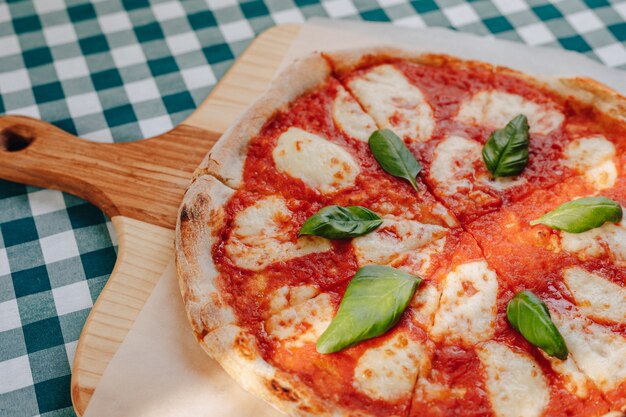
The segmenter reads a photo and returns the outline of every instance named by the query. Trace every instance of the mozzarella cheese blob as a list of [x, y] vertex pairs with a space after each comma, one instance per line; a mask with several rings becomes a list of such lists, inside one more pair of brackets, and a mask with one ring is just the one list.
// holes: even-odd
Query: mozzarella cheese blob
[[482, 147], [478, 142], [458, 136], [449, 136], [436, 146], [434, 158], [430, 168], [430, 176], [438, 185], [439, 190], [445, 195], [450, 196], [460, 192], [467, 193], [473, 189], [475, 180], [499, 192], [525, 183], [527, 179], [520, 177], [511, 177], [492, 179], [488, 174], [482, 175], [476, 175], [474, 167], [475, 161], [482, 159]]
[[575, 395], [581, 398], [586, 398], [589, 393], [589, 387], [592, 385], [585, 375], [580, 370], [570, 355], [565, 361], [554, 357], [552, 357], [539, 350], [544, 358], [549, 361], [551, 366], [554, 371], [561, 375], [563, 383], [568, 390]]
[[332, 114], [335, 125], [346, 134], [351, 137], [364, 142], [368, 142], [369, 137], [377, 128], [373, 119], [366, 113], [362, 109], [358, 103], [343, 87], [339, 87], [337, 94], [333, 102]]
[[334, 308], [328, 294], [321, 294], [309, 300], [294, 305], [269, 318], [265, 323], [265, 328], [269, 335], [280, 341], [289, 347], [298, 347], [308, 343], [316, 343], [318, 339], [329, 325], [334, 315]]
[[348, 83], [349, 88], [366, 110], [374, 119], [380, 128], [390, 128], [399, 136], [410, 140], [424, 142], [430, 140], [435, 124], [432, 109], [419, 88], [411, 84], [400, 70], [396, 69], [393, 65], [386, 64], [371, 68], [362, 74], [351, 79]]
[[397, 334], [385, 341], [382, 345], [367, 350], [359, 359], [354, 372], [353, 385], [356, 390], [374, 399], [388, 401], [395, 401], [410, 396], [420, 368], [420, 363], [424, 361], [426, 356], [424, 346], [403, 333], [399, 332]]
[[477, 354], [485, 369], [487, 376], [486, 385], [495, 415], [499, 417], [540, 417], [549, 401], [550, 393], [547, 382], [540, 368], [532, 358], [524, 354], [512, 351], [509, 347], [497, 342], [491, 341], [477, 348]]
[[504, 128], [516, 115], [522, 114], [526, 116], [529, 123], [530, 133], [539, 134], [548, 134], [559, 127], [564, 119], [564, 115], [553, 107], [547, 104], [540, 104], [524, 98], [518, 95], [499, 91], [482, 91], [462, 102], [456, 119], [467, 124], [484, 126], [494, 129]]
[[437, 225], [425, 224], [416, 221], [404, 220], [398, 220], [387, 218], [376, 230], [363, 236], [353, 239], [352, 243], [359, 266], [361, 266], [373, 263], [378, 264], [384, 264], [389, 262], [397, 255], [418, 249], [446, 235], [448, 229]]
[[626, 262], [626, 225], [623, 220], [619, 223], [606, 222], [603, 226], [580, 233], [576, 233], [560, 232], [561, 240], [561, 248], [568, 252], [576, 254], [577, 257], [583, 260], [604, 255], [609, 255], [617, 264]]
[[277, 170], [299, 179], [311, 187], [323, 193], [330, 193], [349, 186], [353, 184], [360, 171], [359, 166], [351, 154], [340, 146], [326, 140], [319, 136], [310, 133], [298, 128], [292, 127], [280, 135], [272, 154]]
[[581, 312], [590, 317], [609, 320], [617, 322], [626, 323], [626, 288], [612, 282], [598, 275], [589, 272], [581, 268], [575, 267], [567, 269], [564, 273], [564, 281], [574, 297]]
[[411, 317], [414, 322], [427, 330], [431, 328], [436, 310], [438, 309], [440, 294], [435, 284], [427, 282], [422, 282], [422, 283], [416, 292], [410, 304]]
[[571, 355], [581, 371], [585, 373], [602, 391], [610, 391], [626, 380], [626, 338], [577, 314], [557, 314], [552, 314], [554, 322], [564, 339]]
[[445, 236], [427, 244], [417, 249], [405, 253], [406, 256], [399, 256], [392, 261], [390, 265], [406, 271], [412, 274], [420, 276], [425, 276], [430, 275], [429, 271], [432, 265], [432, 260], [433, 256], [439, 253], [442, 253], [446, 242], [446, 238]]
[[437, 145], [430, 171], [431, 178], [436, 181], [445, 195], [452, 195], [459, 192], [472, 190], [472, 179], [474, 172], [473, 164], [480, 154], [481, 150], [480, 144], [474, 141], [458, 136], [450, 136]]
[[458, 266], [446, 275], [443, 281], [442, 295], [431, 332], [432, 339], [453, 343], [458, 342], [471, 346], [479, 342], [488, 340], [494, 335], [497, 308], [496, 304], [498, 285], [496, 273], [489, 269], [486, 261], [473, 261]]
[[617, 169], [613, 159], [616, 154], [615, 147], [612, 143], [601, 136], [592, 136], [594, 137], [582, 138], [575, 140], [568, 145], [564, 153], [565, 159], [563, 164], [577, 171], [584, 176], [586, 180], [599, 190], [605, 189], [613, 187], [617, 178]]
[[486, 261], [475, 261], [459, 265], [446, 275], [443, 282], [443, 288], [433, 327], [430, 333], [434, 340], [453, 343], [459, 342], [470, 346], [489, 339], [493, 336], [495, 330], [496, 314], [496, 299], [498, 292], [498, 281], [495, 273], [487, 265]]
[[286, 285], [274, 291], [270, 298], [270, 314], [277, 314], [288, 308], [288, 307], [297, 305], [311, 299], [320, 293], [317, 287], [310, 285], [302, 285], [293, 287]]
[[258, 271], [274, 263], [283, 261], [313, 253], [329, 251], [332, 247], [328, 240], [322, 238], [310, 236], [303, 236], [294, 241], [286, 237], [293, 227], [291, 223], [293, 214], [287, 207], [284, 200], [277, 196], [269, 196], [261, 199], [237, 214], [234, 221], [234, 226], [225, 247], [227, 256], [238, 266], [244, 269]]

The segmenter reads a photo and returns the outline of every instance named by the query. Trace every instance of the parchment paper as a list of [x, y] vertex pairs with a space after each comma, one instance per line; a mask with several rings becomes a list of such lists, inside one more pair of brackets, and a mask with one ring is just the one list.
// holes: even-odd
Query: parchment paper
[[[84, 417], [164, 417], [193, 416], [220, 417], [275, 417], [281, 415], [269, 406], [244, 391], [212, 360], [204, 353], [192, 335], [185, 315], [172, 260], [126, 338], [109, 365], [94, 394]], [[333, 21], [317, 19], [305, 24], [282, 65], [284, 66], [299, 56], [318, 50], [328, 50], [379, 45], [392, 45], [424, 51], [448, 53], [459, 57], [477, 59], [544, 76], [559, 76], [580, 75], [589, 76], [626, 94], [626, 77], [624, 72], [607, 68], [580, 55], [559, 50], [532, 48], [516, 43], [486, 39], [442, 29], [406, 29], [384, 24]]]

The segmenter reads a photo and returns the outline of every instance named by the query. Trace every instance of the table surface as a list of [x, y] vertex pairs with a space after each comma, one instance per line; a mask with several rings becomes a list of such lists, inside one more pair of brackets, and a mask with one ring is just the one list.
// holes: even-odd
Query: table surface
[[[21, 114], [41, 118], [83, 138], [103, 142], [123, 142], [157, 135], [180, 123], [197, 106], [256, 35], [278, 23], [299, 23], [313, 16], [389, 22], [409, 27], [441, 26], [532, 45], [555, 47], [578, 51], [609, 66], [626, 69], [626, 1], [595, 0], [527, 1], [397, 0], [258, 0], [239, 3], [233, 0], [93, 0], [0, 0], [0, 113]], [[75, 197], [63, 193], [0, 181], [0, 416], [74, 416], [69, 393], [71, 365], [79, 333], [94, 302], [108, 278], [116, 259], [116, 237], [111, 223], [97, 208]]]

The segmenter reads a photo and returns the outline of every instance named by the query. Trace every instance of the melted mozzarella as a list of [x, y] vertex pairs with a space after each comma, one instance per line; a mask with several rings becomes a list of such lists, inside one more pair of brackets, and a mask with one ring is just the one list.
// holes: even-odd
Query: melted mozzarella
[[324, 193], [333, 192], [345, 187], [352, 185], [360, 170], [359, 166], [351, 155], [341, 147], [315, 135], [298, 128], [291, 127], [280, 136], [272, 155], [278, 171], [299, 179], [308, 185]]
[[390, 65], [379, 65], [350, 80], [348, 84], [350, 89], [381, 128], [389, 128], [402, 137], [417, 141], [426, 141], [430, 139], [435, 124], [432, 110], [421, 91], [407, 80], [401, 71]]
[[565, 283], [573, 295], [580, 310], [586, 315], [592, 317], [626, 323], [626, 289], [599, 276], [577, 267], [567, 269], [564, 273], [564, 279]]
[[498, 287], [496, 273], [489, 269], [485, 261], [475, 261], [457, 266], [444, 278], [442, 294], [431, 331], [431, 335], [434, 339], [453, 343], [457, 341], [470, 345], [490, 339], [494, 335], [496, 315], [496, 302]]
[[285, 237], [291, 230], [292, 213], [287, 207], [284, 200], [276, 196], [269, 196], [259, 200], [236, 215], [233, 229], [225, 247], [227, 256], [239, 267], [251, 270], [261, 270], [274, 263], [316, 252], [323, 252], [331, 249], [331, 244], [323, 238], [305, 236], [292, 241]]
[[415, 400], [422, 402], [436, 401], [454, 399], [462, 399], [465, 395], [467, 391], [465, 388], [451, 388], [448, 384], [430, 381], [429, 379], [420, 377], [417, 382], [415, 390]]
[[362, 109], [356, 100], [351, 96], [347, 92], [343, 87], [340, 87], [333, 103], [332, 115], [336, 126], [349, 136], [364, 142], [368, 141], [369, 137], [377, 128], [373, 119], [366, 113]]
[[468, 191], [472, 189], [472, 183], [471, 179], [474, 173], [473, 163], [479, 157], [481, 150], [481, 146], [477, 142], [457, 136], [450, 136], [436, 146], [434, 159], [430, 169], [430, 177], [439, 184], [440, 188], [445, 195], [451, 195], [464, 190]]
[[306, 343], [316, 343], [320, 336], [329, 325], [334, 314], [334, 310], [329, 294], [321, 294], [313, 298], [290, 307], [273, 316], [266, 321], [265, 328], [269, 335], [280, 341], [289, 347], [296, 347], [304, 345]]
[[582, 260], [592, 257], [597, 257], [606, 254], [611, 256], [617, 263], [626, 262], [626, 225], [623, 221], [617, 224], [608, 222], [602, 226], [582, 233], [577, 233], [560, 232], [561, 238], [561, 248], [571, 253], [575, 253]]
[[372, 263], [381, 264], [387, 263], [400, 254], [417, 249], [428, 244], [434, 240], [438, 239], [446, 235], [447, 229], [440, 226], [420, 223], [416, 221], [404, 220], [384, 219], [383, 224], [373, 232], [363, 236], [353, 239], [352, 243], [359, 266]]
[[595, 136], [591, 137], [578, 139], [570, 143], [567, 147], [564, 153], [565, 158], [564, 164], [584, 175], [587, 181], [595, 186], [599, 190], [613, 187], [617, 177], [617, 169], [613, 159], [616, 153], [614, 145], [602, 136]]
[[487, 378], [486, 385], [495, 415], [499, 417], [540, 417], [549, 401], [549, 388], [540, 368], [531, 357], [513, 351], [503, 344], [491, 341], [481, 346], [477, 349], [478, 356], [486, 370]]
[[417, 290], [410, 304], [411, 316], [414, 322], [420, 324], [427, 329], [431, 328], [434, 316], [439, 304], [440, 294], [435, 284], [427, 282], [423, 282]]
[[540, 351], [545, 358], [549, 361], [553, 370], [562, 376], [562, 379], [565, 386], [569, 391], [580, 398], [584, 398], [588, 396], [590, 383], [584, 373], [582, 373], [572, 358], [568, 356], [567, 360], [562, 360], [550, 356]]
[[415, 275], [424, 276], [430, 275], [429, 272], [431, 265], [432, 257], [437, 254], [442, 252], [447, 238], [445, 236], [419, 248], [419, 250], [414, 250], [406, 253], [406, 257], [397, 257], [391, 264], [392, 267], [397, 267]]
[[279, 288], [270, 296], [270, 314], [277, 314], [284, 310], [290, 306], [294, 306], [310, 299], [311, 299], [320, 293], [317, 287], [310, 285], [301, 285], [296, 287], [284, 286]]
[[499, 91], [482, 91], [462, 103], [458, 114], [457, 119], [464, 123], [480, 125], [495, 129], [504, 128], [509, 121], [519, 114], [524, 114], [528, 119], [531, 133], [547, 134], [556, 129], [561, 125], [564, 119], [564, 115], [549, 105], [536, 103], [517, 95]]
[[459, 224], [457, 220], [453, 215], [451, 211], [441, 204], [437, 202], [432, 208], [432, 213], [437, 215], [443, 220], [444, 224], [451, 228], [458, 226]]
[[424, 361], [426, 356], [424, 346], [403, 333], [398, 333], [387, 340], [382, 345], [367, 350], [360, 358], [354, 371], [353, 385], [356, 390], [374, 399], [389, 401], [394, 401], [410, 396], [420, 368], [420, 363]]
[[521, 177], [510, 177], [493, 179], [487, 174], [476, 174], [474, 167], [475, 161], [481, 158], [481, 145], [474, 141], [458, 136], [449, 136], [436, 146], [434, 156], [430, 171], [430, 178], [438, 183], [440, 191], [449, 196], [461, 192], [467, 193], [473, 189], [474, 181], [478, 181], [482, 184], [500, 192], [526, 183], [526, 179]]
[[553, 314], [554, 321], [563, 337], [571, 355], [580, 369], [603, 391], [609, 391], [626, 380], [626, 338], [612, 332], [606, 328], [578, 315]]
[[488, 174], [478, 175], [478, 181], [487, 186], [497, 191], [503, 192], [511, 188], [525, 184], [527, 182], [525, 178], [519, 176], [517, 177], [500, 177], [493, 179]]

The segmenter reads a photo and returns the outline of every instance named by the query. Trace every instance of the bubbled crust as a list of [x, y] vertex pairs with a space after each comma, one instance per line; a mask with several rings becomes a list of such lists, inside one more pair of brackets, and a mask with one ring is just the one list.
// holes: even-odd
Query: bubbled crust
[[199, 167], [196, 175], [204, 173], [214, 176], [230, 187], [236, 189], [241, 186], [243, 179], [243, 169], [249, 141], [259, 133], [267, 121], [276, 113], [285, 108], [294, 100], [301, 95], [322, 85], [330, 77], [331, 69], [327, 61], [320, 54], [315, 53], [292, 64], [274, 80], [269, 89], [240, 116], [222, 136], [202, 162]]
[[234, 323], [234, 312], [223, 300], [217, 285], [218, 272], [213, 262], [211, 249], [218, 238], [217, 234], [224, 224], [225, 213], [224, 207], [234, 191], [212, 176], [202, 175], [194, 180], [185, 195], [179, 213], [175, 243], [176, 247], [176, 262], [180, 287], [187, 313], [196, 337], [200, 340], [208, 333], [219, 327]]

